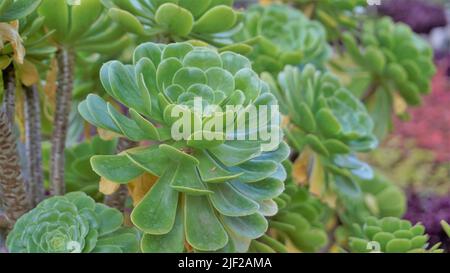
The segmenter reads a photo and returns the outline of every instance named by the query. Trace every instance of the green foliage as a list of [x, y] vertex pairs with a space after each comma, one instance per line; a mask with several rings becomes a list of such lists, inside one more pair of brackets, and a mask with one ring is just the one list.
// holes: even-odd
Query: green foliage
[[242, 43], [246, 43], [253, 46], [253, 50], [249, 57], [253, 62], [254, 71], [260, 72], [267, 71], [273, 73], [277, 73], [283, 69], [285, 65], [297, 65], [311, 63], [322, 65], [328, 58], [330, 49], [326, 41], [326, 33], [322, 26], [317, 22], [310, 20], [299, 11], [293, 9], [286, 5], [274, 4], [267, 6], [253, 6], [248, 9], [245, 14], [244, 27], [240, 32], [235, 35], [235, 40]]
[[51, 38], [58, 44], [71, 48], [75, 47], [79, 51], [104, 54], [112, 54], [123, 49], [123, 42], [127, 39], [120, 27], [111, 20], [104, 12], [104, 8], [100, 0], [82, 0], [79, 5], [68, 5], [66, 1], [54, 0], [43, 0], [38, 10], [39, 14], [44, 17], [44, 24], [50, 30], [54, 31]]
[[[382, 136], [391, 128], [391, 115], [405, 113], [406, 104], [417, 105], [429, 90], [430, 80], [435, 71], [430, 46], [406, 26], [386, 18], [376, 19], [355, 11], [366, 5], [366, 0], [285, 0], [288, 4], [255, 5], [241, 12], [233, 8], [234, 0], [81, 0], [79, 5], [67, 0], [0, 0], [0, 64], [6, 85], [0, 91], [9, 102], [17, 101], [17, 111], [10, 102], [7, 108], [14, 115], [27, 149], [36, 150], [43, 146], [43, 167], [38, 157], [24, 160], [24, 177], [41, 177], [39, 170], [44, 169], [48, 189], [49, 168], [55, 175], [53, 191], [65, 182], [68, 195], [48, 198], [18, 220], [7, 240], [8, 251], [13, 252], [283, 252], [291, 251], [316, 252], [341, 247], [356, 252], [372, 252], [377, 245], [382, 252], [440, 252], [438, 244], [428, 249], [428, 238], [422, 225], [398, 219], [405, 212], [406, 200], [402, 190], [372, 169], [361, 154], [374, 150]], [[448, 176], [447, 168], [437, 169], [431, 155], [413, 150], [394, 155], [382, 148], [368, 158], [380, 171], [390, 170], [389, 179], [402, 185], [412, 183], [424, 189], [442, 182]], [[94, 202], [102, 199], [97, 186], [101, 179], [105, 188], [114, 189], [114, 184], [128, 184], [134, 207], [130, 216], [134, 228], [123, 228], [123, 215], [117, 210]], [[260, 106], [271, 106], [279, 104], [283, 117], [269, 109], [268, 116], [276, 118], [251, 128], [228, 132], [229, 127], [241, 118], [247, 126], [254, 120], [245, 111]], [[65, 142], [64, 182], [49, 159], [49, 142], [34, 143], [32, 137], [42, 133], [44, 140], [53, 131], [52, 142], [62, 150]], [[30, 189], [10, 198], [41, 200], [43, 188]], [[55, 123], [37, 125], [43, 132], [34, 132], [28, 120], [35, 115]], [[117, 138], [127, 138], [135, 147], [116, 154]], [[99, 134], [113, 141], [104, 141], [97, 136], [80, 142], [81, 134], [93, 132], [93, 124]], [[272, 144], [260, 137], [263, 133], [280, 135]], [[79, 113], [67, 110], [71, 97], [74, 101]], [[330, 67], [340, 71], [338, 78], [325, 70]], [[339, 56], [331, 61], [332, 44]], [[443, 229], [450, 234], [448, 223], [442, 222]], [[244, 111], [232, 112], [227, 105]], [[284, 133], [294, 152], [283, 140]], [[42, 96], [27, 91], [43, 91]], [[8, 181], [0, 181], [2, 191]], [[335, 228], [335, 241], [329, 241]], [[13, 92], [14, 82], [20, 92]], [[200, 106], [195, 98], [202, 98]]]
[[281, 112], [288, 116], [289, 122], [286, 135], [298, 152], [302, 152], [307, 148], [315, 152], [319, 157], [327, 173], [334, 176], [332, 180], [341, 193], [353, 195], [359, 193], [359, 189], [352, 175], [369, 180], [372, 176], [372, 170], [367, 164], [359, 160], [353, 153], [370, 151], [376, 147], [378, 142], [372, 132], [373, 128], [373, 123], [363, 104], [346, 89], [341, 86], [337, 78], [330, 73], [317, 71], [312, 65], [308, 65], [302, 70], [288, 66], [278, 75], [278, 84], [267, 72], [262, 76], [270, 85], [280, 104]]
[[0, 22], [8, 22], [19, 19], [23, 18], [32, 13], [40, 4], [42, 0], [2, 0], [0, 4]]
[[162, 35], [166, 37], [170, 37], [170, 41], [179, 41], [183, 39], [196, 39], [210, 43], [214, 45], [225, 45], [230, 42], [229, 38], [238, 22], [238, 13], [232, 8], [233, 0], [141, 0], [137, 1], [125, 0], [105, 0], [104, 3], [109, 10], [108, 14], [112, 19], [118, 23], [127, 31], [143, 37], [151, 37], [157, 35]]
[[0, 68], [4, 69], [13, 63], [17, 72], [17, 76], [25, 86], [30, 86], [38, 82], [40, 76], [44, 76], [41, 74], [48, 69], [50, 59], [57, 49], [49, 44], [48, 39], [52, 32], [45, 34], [43, 26], [44, 18], [40, 16], [35, 12], [33, 12], [27, 16], [18, 19], [17, 23], [2, 23], [3, 33], [1, 39], [3, 42], [0, 48]]
[[360, 152], [372, 150], [377, 146], [377, 141], [373, 133], [373, 123], [363, 104], [341, 85], [336, 77], [327, 72], [319, 72], [312, 65], [308, 65], [302, 70], [288, 66], [278, 75], [278, 86], [268, 73], [263, 76], [271, 85], [280, 104], [281, 111], [288, 116], [291, 123], [297, 128], [290, 130], [301, 137], [294, 138], [299, 148], [308, 145], [319, 154], [327, 155], [334, 154], [347, 154], [351, 152]]
[[363, 226], [359, 226], [355, 225], [355, 236], [350, 238], [350, 250], [353, 252], [361, 252], [365, 253], [375, 251], [393, 253], [407, 253], [430, 252], [442, 252], [442, 250], [438, 249], [439, 245], [435, 245], [429, 249], [427, 249], [429, 236], [425, 232], [425, 227], [420, 224], [412, 225], [409, 221], [400, 219], [393, 217], [387, 217], [380, 219], [369, 217]]
[[446, 221], [442, 220], [441, 223], [441, 225], [443, 229], [449, 238], [450, 238], [450, 226]]
[[[78, 144], [65, 149], [65, 168], [64, 177], [67, 192], [82, 191], [97, 201], [101, 201], [103, 199], [103, 195], [99, 191], [99, 186], [100, 176], [93, 171], [90, 164], [91, 157], [97, 155], [112, 155], [116, 153], [117, 139], [109, 141], [102, 140], [99, 136], [94, 136], [91, 140], [82, 142]], [[45, 141], [42, 146], [42, 150], [44, 166], [45, 184], [50, 186], [49, 177], [50, 177], [48, 167], [50, 160], [51, 143]]]
[[[390, 92], [396, 92], [410, 105], [416, 105], [421, 103], [421, 95], [426, 94], [430, 89], [430, 82], [431, 78], [435, 72], [435, 69], [432, 58], [432, 50], [429, 44], [412, 31], [408, 26], [400, 23], [395, 23], [388, 17], [375, 20], [370, 20], [364, 23], [361, 35], [357, 38], [348, 33], [343, 36], [343, 41], [348, 52], [356, 63], [364, 68], [372, 74], [372, 83], [376, 86], [382, 86]], [[361, 39], [361, 45], [358, 45], [356, 38]]]
[[[330, 209], [317, 198], [313, 196], [306, 187], [300, 187], [293, 182], [292, 178], [289, 174], [286, 183], [286, 189], [280, 197], [275, 198], [280, 210], [275, 216], [270, 218], [269, 225], [271, 228], [271, 232], [276, 232], [275, 238], [279, 241], [278, 243], [284, 245], [289, 241], [299, 250], [303, 252], [317, 252], [328, 243], [328, 236], [325, 227], [325, 223]], [[277, 249], [277, 244], [270, 241], [265, 241], [261, 237], [262, 243], [273, 249], [277, 252], [286, 252], [286, 249]], [[291, 162], [285, 162], [288, 173], [291, 174]]]
[[102, 195], [99, 191], [99, 184], [100, 178], [92, 169], [90, 165], [90, 158], [95, 155], [113, 155], [116, 151], [117, 140], [107, 141], [103, 140], [97, 136], [90, 141], [83, 142], [73, 147], [67, 148], [65, 151], [65, 175], [64, 179], [66, 184], [66, 188], [67, 192], [80, 191], [84, 192], [97, 200], [101, 200]]
[[311, 17], [320, 22], [326, 29], [329, 40], [336, 40], [339, 36], [342, 29], [356, 29], [358, 26], [357, 15], [354, 9], [364, 7], [367, 5], [367, 0], [322, 0], [318, 1], [314, 0], [287, 0], [287, 2], [292, 2], [297, 6], [305, 11], [312, 10]]
[[60, 253], [81, 252], [85, 253], [94, 252], [113, 252], [117, 253], [138, 251], [138, 233], [133, 229], [121, 227], [123, 220], [122, 214], [115, 209], [99, 204], [82, 192], [75, 192], [64, 195], [46, 199], [35, 208], [24, 215], [17, 221], [7, 240], [7, 246], [10, 252], [29, 253]]
[[406, 197], [403, 191], [398, 187], [390, 181], [383, 177], [379, 175], [375, 175], [374, 179], [370, 180], [359, 180], [359, 183], [364, 194], [364, 198], [366, 202], [366, 205], [371, 212], [378, 217], [389, 217], [387, 216], [399, 217], [403, 216], [406, 210]]
[[340, 216], [341, 220], [348, 225], [352, 225], [352, 223], [363, 223], [367, 216], [374, 216], [378, 218], [389, 217], [402, 217], [406, 210], [407, 201], [404, 192], [396, 185], [379, 174], [377, 172], [372, 179], [369, 180], [357, 179], [358, 184], [361, 189], [361, 194], [356, 198], [348, 199], [350, 198], [343, 199], [342, 201], [346, 210], [342, 212]]
[[[199, 134], [205, 136], [213, 133], [207, 129], [208, 118], [201, 120], [193, 98], [202, 97], [204, 107], [216, 105], [227, 106], [271, 105], [277, 101], [270, 93], [268, 87], [251, 69], [250, 61], [243, 56], [230, 52], [219, 53], [206, 47], [194, 47], [187, 43], [162, 44], [146, 43], [135, 48], [133, 65], [124, 65], [116, 61], [106, 63], [101, 70], [101, 79], [107, 93], [129, 108], [129, 117], [122, 114], [98, 96], [90, 95], [79, 106], [80, 114], [89, 122], [100, 128], [111, 131], [135, 141], [148, 140], [160, 141], [160, 145], [144, 146], [126, 151], [116, 156], [96, 156], [90, 159], [95, 172], [113, 182], [126, 183], [147, 171], [160, 178], [144, 198], [134, 209], [131, 216], [133, 223], [145, 233], [142, 240], [142, 250], [146, 252], [183, 252], [185, 239], [196, 251], [246, 251], [252, 239], [262, 236], [267, 228], [266, 216], [274, 215], [278, 208], [272, 199], [283, 192], [286, 173], [281, 163], [289, 155], [289, 148], [282, 142], [266, 148], [261, 141], [237, 140], [195, 140], [194, 136]], [[182, 128], [188, 134], [188, 138], [175, 141], [171, 137], [170, 128], [177, 119], [169, 114], [175, 108], [185, 111], [186, 115], [202, 124], [200, 128]], [[212, 114], [225, 115], [222, 109], [214, 108]], [[269, 130], [280, 130], [277, 124], [271, 124]], [[252, 133], [247, 131], [239, 133], [248, 135]]]

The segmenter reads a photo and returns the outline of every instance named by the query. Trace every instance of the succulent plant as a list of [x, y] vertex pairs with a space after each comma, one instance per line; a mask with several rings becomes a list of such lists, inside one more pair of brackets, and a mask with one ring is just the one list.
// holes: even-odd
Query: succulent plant
[[[79, 112], [87, 121], [96, 126], [123, 136], [131, 140], [157, 144], [143, 145], [112, 156], [95, 156], [90, 160], [96, 173], [112, 182], [125, 183], [147, 172], [160, 178], [132, 212], [131, 217], [134, 224], [145, 233], [142, 240], [142, 250], [146, 252], [179, 252], [184, 250], [186, 241], [194, 250], [203, 251], [246, 251], [251, 240], [262, 236], [267, 228], [267, 221], [264, 216], [274, 215], [278, 209], [273, 199], [284, 190], [285, 171], [281, 163], [289, 154], [289, 149], [282, 139], [276, 139], [274, 145], [260, 145], [266, 143], [259, 138], [240, 140], [229, 134], [224, 138], [196, 140], [195, 135], [217, 134], [222, 125], [216, 125], [214, 132], [207, 128], [208, 118], [201, 120], [195, 100], [200, 97], [206, 110], [210, 106], [266, 106], [275, 104], [276, 100], [265, 83], [252, 71], [250, 61], [241, 55], [231, 52], [218, 53], [214, 50], [206, 47], [195, 47], [188, 43], [175, 43], [167, 45], [151, 43], [143, 43], [135, 49], [133, 66], [114, 61], [105, 64], [101, 69], [100, 76], [106, 92], [128, 108], [129, 118], [96, 95], [90, 95], [79, 106]], [[196, 128], [182, 127], [188, 137], [175, 140], [171, 129], [178, 120], [170, 115], [174, 109], [184, 111], [200, 125]], [[259, 129], [280, 133], [278, 118], [270, 124], [260, 124]], [[224, 117], [221, 107], [214, 107], [209, 114]], [[250, 131], [236, 131], [241, 136], [249, 136]], [[247, 115], [245, 123], [249, 122]]]
[[446, 221], [442, 220], [440, 221], [442, 222], [440, 222], [443, 229], [449, 238], [450, 238], [450, 226]]
[[122, 50], [124, 42], [128, 37], [124, 36], [124, 33], [119, 25], [114, 23], [104, 12], [104, 8], [100, 0], [81, 0], [79, 5], [71, 5], [68, 1], [52, 0], [42, 0], [42, 4], [39, 7], [38, 11], [40, 15], [44, 17], [44, 25], [52, 32], [51, 39], [59, 45], [62, 45], [71, 49], [76, 48], [78, 52], [87, 52], [103, 54], [110, 54]]
[[291, 2], [306, 12], [311, 11], [311, 17], [318, 21], [326, 28], [329, 39], [334, 40], [338, 38], [342, 29], [353, 29], [357, 28], [358, 24], [356, 17], [355, 9], [359, 7], [365, 7], [367, 4], [367, 0], [323, 0], [319, 1], [313, 0], [284, 0], [287, 2]]
[[340, 219], [345, 225], [350, 226], [354, 223], [363, 223], [367, 217], [372, 216], [379, 218], [388, 217], [402, 217], [406, 210], [406, 196], [402, 189], [378, 173], [375, 173], [374, 178], [366, 180], [362, 179], [356, 179], [362, 193], [356, 198], [348, 198], [340, 199], [346, 209], [339, 213]]
[[362, 152], [374, 149], [378, 143], [372, 132], [373, 128], [373, 123], [363, 104], [347, 90], [341, 86], [338, 79], [330, 73], [317, 71], [312, 65], [308, 65], [302, 70], [288, 66], [278, 75], [278, 85], [269, 74], [265, 73], [262, 77], [270, 83], [280, 104], [280, 110], [288, 117], [293, 133], [301, 136], [294, 141], [300, 151], [307, 144], [316, 152], [326, 156], [336, 154], [347, 154], [353, 152]]
[[[291, 175], [291, 167], [285, 166], [289, 176], [285, 182], [286, 186], [285, 192], [275, 199], [279, 207], [279, 212], [274, 216], [270, 218], [269, 224], [272, 234], [275, 233], [274, 238], [286, 245], [288, 240], [297, 250], [304, 252], [316, 252], [325, 246], [328, 241], [328, 236], [325, 227], [325, 222], [327, 214], [327, 206], [309, 192], [308, 188], [295, 184]], [[290, 166], [291, 163], [284, 163]]]
[[40, 4], [42, 0], [3, 0], [0, 4], [0, 22], [8, 22], [23, 18], [35, 11]]
[[359, 184], [364, 194], [364, 198], [367, 208], [371, 211], [372, 215], [380, 218], [392, 216], [393, 217], [402, 217], [406, 210], [406, 197], [404, 193], [400, 188], [384, 177], [377, 173], [372, 180], [364, 180], [360, 179]]
[[87, 141], [65, 150], [65, 180], [67, 192], [80, 191], [84, 192], [97, 200], [101, 200], [102, 195], [99, 191], [99, 184], [100, 178], [92, 169], [90, 165], [90, 158], [95, 155], [111, 155], [116, 153], [117, 140], [106, 141], [97, 136], [90, 141]]
[[[71, 192], [80, 191], [84, 192], [97, 201], [101, 201], [103, 196], [99, 191], [99, 186], [100, 176], [93, 171], [90, 164], [90, 158], [95, 155], [112, 155], [116, 153], [117, 139], [109, 140], [104, 140], [97, 136], [96, 136], [91, 139], [65, 149], [65, 167], [64, 178], [66, 185], [66, 191]], [[50, 175], [48, 166], [50, 161], [50, 156], [51, 144], [48, 142], [43, 142], [42, 147], [45, 182], [46, 185], [50, 185], [49, 179]]]
[[[56, 48], [51, 46], [48, 42], [47, 38], [52, 33], [44, 33], [43, 25], [44, 19], [35, 12], [41, 1], [3, 1], [0, 5], [0, 31], [2, 32], [0, 50], [0, 69], [5, 70], [8, 66], [13, 65], [17, 73], [16, 74], [22, 84], [26, 86], [30, 86], [38, 82], [40, 71], [46, 71], [49, 65], [48, 61], [56, 51]], [[11, 19], [6, 21], [1, 20], [2, 16]], [[1, 12], [2, 7], [5, 9], [3, 15]]]
[[346, 89], [341, 86], [337, 78], [330, 73], [317, 71], [312, 65], [308, 65], [301, 71], [297, 68], [287, 66], [278, 76], [278, 83], [267, 73], [261, 75], [270, 85], [280, 104], [281, 112], [287, 116], [287, 123], [286, 134], [295, 149], [300, 152], [310, 149], [316, 154], [324, 167], [336, 176], [334, 180], [337, 187], [349, 191], [356, 191], [357, 185], [351, 175], [355, 175], [367, 179], [372, 178], [372, 170], [368, 165], [357, 158], [353, 153], [370, 151], [376, 147], [378, 142], [372, 132], [373, 128], [373, 123], [363, 104]]
[[108, 0], [104, 2], [109, 11], [109, 16], [128, 31], [143, 37], [160, 36], [167, 38], [171, 41], [180, 41], [188, 39], [200, 40], [206, 42], [219, 46], [228, 45], [231, 41], [229, 38], [234, 29], [238, 26], [238, 12], [232, 8], [234, 0], [143, 0], [136, 1], [127, 0]]
[[[418, 105], [421, 101], [421, 95], [426, 94], [430, 89], [430, 82], [431, 78], [435, 72], [435, 69], [432, 58], [433, 53], [429, 44], [413, 32], [407, 25], [400, 23], [394, 23], [389, 17], [383, 17], [382, 19], [370, 20], [364, 23], [362, 31], [359, 37], [356, 38], [349, 33], [343, 34], [343, 42], [350, 55], [355, 62], [369, 72], [371, 76], [371, 91], [381, 90], [380, 87], [392, 97], [392, 93], [397, 92], [404, 100], [408, 105]], [[364, 99], [369, 99], [372, 94], [368, 94]], [[357, 42], [358, 38], [362, 41], [360, 46]]]
[[427, 249], [429, 236], [425, 232], [425, 227], [420, 224], [413, 225], [408, 221], [393, 217], [387, 217], [380, 219], [370, 216], [362, 226], [355, 226], [355, 236], [350, 238], [350, 242], [349, 244], [351, 252], [361, 252], [365, 253], [370, 252], [407, 253], [434, 252], [442, 252], [438, 244]]
[[283, 69], [285, 65], [299, 65], [309, 63], [314, 63], [321, 66], [328, 57], [330, 50], [326, 40], [326, 34], [324, 28], [317, 22], [310, 20], [299, 11], [293, 9], [286, 5], [276, 4], [266, 6], [256, 5], [249, 8], [245, 15], [244, 28], [234, 36], [236, 42], [247, 43], [253, 45], [253, 50], [249, 57], [253, 62], [254, 69], [258, 72], [268, 71], [272, 73], [277, 73]]
[[10, 252], [17, 253], [64, 253], [113, 252], [117, 253], [138, 251], [139, 234], [134, 229], [121, 227], [123, 220], [122, 214], [117, 210], [98, 203], [84, 193], [80, 192], [74, 192], [61, 196], [57, 196], [46, 199], [35, 208], [22, 216], [16, 223], [13, 229], [9, 234], [7, 240], [7, 247]]

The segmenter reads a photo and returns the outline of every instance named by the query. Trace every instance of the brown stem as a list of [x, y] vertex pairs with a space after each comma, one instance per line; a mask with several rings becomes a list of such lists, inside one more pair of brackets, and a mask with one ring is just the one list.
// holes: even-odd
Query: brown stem
[[5, 230], [10, 228], [10, 222], [7, 217], [4, 213], [0, 213], [0, 230]]
[[110, 195], [106, 195], [104, 201], [105, 204], [110, 207], [115, 208], [122, 212], [124, 212], [126, 200], [128, 195], [128, 190], [126, 186], [127, 185], [120, 185], [119, 189], [117, 191]]
[[[123, 212], [124, 211], [126, 199], [128, 195], [128, 190], [126, 186], [127, 185], [120, 185], [119, 189], [117, 191], [110, 195], [106, 195], [104, 201], [105, 204], [109, 206], [117, 209]], [[118, 153], [131, 148], [136, 145], [136, 143], [130, 140], [124, 138], [120, 138], [118, 142], [117, 149]]]
[[33, 86], [24, 88], [25, 96], [25, 105], [24, 109], [25, 115], [25, 139], [26, 157], [28, 161], [28, 167], [30, 178], [28, 193], [29, 191], [31, 206], [35, 206], [44, 199], [45, 192], [43, 180], [42, 162], [41, 143], [41, 127], [40, 104], [37, 86], [33, 85]]
[[375, 94], [379, 86], [380, 85], [376, 82], [372, 82], [364, 94], [361, 99], [364, 102], [366, 102], [369, 98]]
[[331, 248], [335, 245], [335, 235], [336, 229], [340, 226], [336, 223], [327, 233], [328, 238], [328, 242], [326, 246], [321, 249], [320, 253], [330, 253]]
[[24, 180], [22, 177], [20, 161], [16, 145], [16, 140], [13, 134], [5, 109], [0, 110], [0, 191], [2, 194], [2, 198], [5, 214], [11, 225], [13, 225], [17, 219], [27, 211], [30, 207]]
[[58, 88], [56, 96], [56, 109], [55, 109], [53, 126], [51, 160], [51, 168], [52, 194], [57, 195], [62, 195], [65, 193], [64, 170], [64, 151], [67, 134], [68, 124], [68, 118], [70, 113], [73, 84], [74, 60], [74, 53], [66, 49], [61, 49], [58, 53], [58, 64], [59, 68], [58, 83]]
[[15, 75], [14, 68], [11, 64], [8, 68], [7, 67], [3, 73], [4, 85], [5, 89], [3, 100], [3, 104], [5, 108], [5, 112], [9, 122], [11, 125], [11, 127], [14, 123], [15, 113]]

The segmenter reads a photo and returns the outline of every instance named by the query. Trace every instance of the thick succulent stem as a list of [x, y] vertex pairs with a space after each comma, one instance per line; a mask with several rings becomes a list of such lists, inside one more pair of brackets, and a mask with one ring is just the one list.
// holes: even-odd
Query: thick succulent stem
[[377, 91], [379, 86], [377, 82], [372, 82], [366, 91], [361, 99], [364, 102], [368, 101], [376, 92]]
[[9, 122], [11, 125], [14, 124], [15, 110], [15, 74], [13, 66], [9, 66], [3, 73], [3, 81], [4, 91], [3, 104], [5, 108], [5, 112]]
[[5, 214], [0, 210], [0, 253], [2, 253], [2, 250], [6, 248], [5, 245], [5, 240], [6, 236], [5, 236], [8, 229], [10, 229], [10, 225], [11, 226], [9, 221]]
[[[126, 186], [124, 185], [120, 185], [119, 189], [117, 191], [110, 195], [106, 195], [104, 201], [105, 204], [109, 206], [117, 209], [123, 212], [124, 211], [126, 199], [128, 195], [128, 190]], [[136, 143], [127, 139], [123, 138], [120, 138], [117, 147], [117, 151], [120, 152], [131, 148], [132, 147], [136, 145]]]
[[33, 86], [24, 88], [25, 96], [25, 137], [26, 157], [28, 161], [28, 167], [30, 178], [29, 189], [30, 201], [32, 206], [35, 206], [44, 199], [45, 192], [43, 180], [41, 143], [41, 125], [40, 104], [38, 91], [36, 86], [34, 84]]
[[120, 185], [120, 186], [117, 191], [110, 195], [106, 195], [104, 201], [105, 204], [110, 207], [115, 208], [122, 212], [124, 211], [125, 207], [126, 200], [128, 195], [128, 190], [126, 186], [127, 185]]
[[0, 213], [0, 230], [8, 229], [10, 227], [10, 223], [7, 217], [4, 213]]
[[68, 125], [68, 120], [70, 112], [73, 84], [74, 62], [74, 53], [66, 49], [61, 49], [58, 53], [59, 76], [58, 79], [58, 88], [56, 98], [56, 109], [54, 114], [54, 118], [52, 139], [51, 168], [52, 194], [57, 195], [62, 195], [65, 193], [64, 170], [64, 151]]
[[27, 211], [30, 207], [24, 179], [22, 178], [20, 161], [16, 145], [16, 140], [14, 136], [5, 110], [3, 108], [0, 112], [0, 191], [2, 194], [2, 201], [6, 218], [12, 226], [17, 219]]

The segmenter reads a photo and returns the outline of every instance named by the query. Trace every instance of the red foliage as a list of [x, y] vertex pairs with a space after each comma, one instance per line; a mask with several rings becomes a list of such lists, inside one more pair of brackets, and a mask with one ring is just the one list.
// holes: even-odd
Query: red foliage
[[450, 161], [450, 82], [447, 73], [450, 66], [450, 60], [447, 59], [439, 62], [438, 67], [438, 71], [433, 79], [432, 86], [432, 92], [424, 98], [423, 102], [421, 107], [414, 108], [408, 111], [411, 117], [409, 121], [405, 122], [395, 119], [395, 135], [399, 135], [405, 138], [414, 139], [419, 147], [429, 149], [435, 152], [438, 162]]

